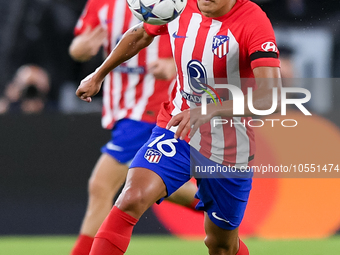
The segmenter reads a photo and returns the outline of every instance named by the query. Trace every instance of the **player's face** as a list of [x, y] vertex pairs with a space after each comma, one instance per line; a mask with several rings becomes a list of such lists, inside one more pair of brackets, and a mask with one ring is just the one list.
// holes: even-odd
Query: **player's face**
[[197, 0], [198, 4], [198, 6], [203, 15], [207, 17], [218, 17], [222, 16], [228, 12], [229, 12], [236, 2], [236, 0]]

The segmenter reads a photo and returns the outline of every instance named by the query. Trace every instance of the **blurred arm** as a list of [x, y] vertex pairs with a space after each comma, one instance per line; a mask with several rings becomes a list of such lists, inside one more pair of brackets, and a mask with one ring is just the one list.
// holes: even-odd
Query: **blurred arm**
[[174, 60], [171, 56], [170, 58], [160, 58], [153, 62], [148, 65], [148, 72], [152, 73], [156, 79], [166, 80], [170, 80], [174, 78], [176, 74], [176, 68]]
[[85, 29], [83, 33], [75, 37], [72, 42], [69, 48], [69, 53], [72, 58], [76, 61], [83, 62], [90, 60], [91, 58], [97, 54], [100, 48], [103, 44], [105, 39], [107, 36], [107, 31], [100, 25], [99, 25], [93, 29], [89, 26]]

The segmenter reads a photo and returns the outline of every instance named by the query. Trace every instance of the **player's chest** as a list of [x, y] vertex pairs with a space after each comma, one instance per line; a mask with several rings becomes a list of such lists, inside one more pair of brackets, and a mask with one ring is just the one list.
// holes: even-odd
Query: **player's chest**
[[173, 37], [171, 38], [174, 49], [176, 63], [184, 69], [193, 61], [197, 61], [203, 67], [212, 72], [214, 77], [219, 73], [225, 74], [224, 73], [228, 65], [233, 66], [238, 66], [240, 62], [246, 61], [246, 46], [242, 37], [243, 31], [241, 27], [234, 26], [225, 22], [221, 22], [216, 20], [202, 18], [202, 16], [194, 12], [190, 18], [191, 19], [182, 20], [176, 24], [169, 24], [169, 34]]

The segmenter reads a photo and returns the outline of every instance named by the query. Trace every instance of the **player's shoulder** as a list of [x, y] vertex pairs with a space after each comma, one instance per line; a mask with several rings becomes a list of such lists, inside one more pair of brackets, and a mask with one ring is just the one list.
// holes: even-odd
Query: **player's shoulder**
[[237, 21], [243, 24], [244, 24], [245, 30], [249, 32], [254, 31], [252, 30], [257, 29], [261, 28], [261, 30], [266, 29], [271, 29], [271, 23], [265, 12], [260, 8], [260, 6], [253, 2], [249, 0], [238, 0], [241, 4], [237, 11], [238, 15], [236, 15], [236, 17]]
[[243, 15], [247, 17], [250, 19], [258, 18], [261, 19], [268, 19], [266, 13], [262, 10], [260, 6], [253, 2], [249, 0], [238, 0], [238, 1], [240, 5], [239, 11], [246, 15]]

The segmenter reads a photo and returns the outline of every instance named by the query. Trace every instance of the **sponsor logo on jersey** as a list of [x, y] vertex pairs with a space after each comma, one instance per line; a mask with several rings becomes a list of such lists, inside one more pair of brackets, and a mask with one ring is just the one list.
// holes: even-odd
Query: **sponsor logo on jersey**
[[[202, 100], [202, 97], [198, 95], [194, 95], [189, 93], [184, 92], [186, 91], [181, 90], [180, 92], [183, 98], [193, 103], [197, 104], [201, 104]], [[215, 103], [220, 100], [223, 102], [227, 99], [223, 97], [217, 98], [219, 97], [214, 97], [210, 98], [208, 97], [206, 98], [207, 104], [214, 103], [216, 105]]]
[[160, 160], [162, 156], [162, 153], [157, 150], [151, 148], [147, 150], [144, 156], [145, 159], [150, 163], [159, 163]]
[[207, 84], [207, 75], [206, 70], [202, 63], [197, 60], [192, 60], [187, 64], [188, 82], [191, 90], [196, 93], [200, 94], [204, 93], [207, 89], [206, 82]]
[[113, 22], [113, 19], [106, 19], [105, 22], [105, 24], [109, 24]]
[[187, 38], [187, 36], [177, 35], [177, 32], [174, 32], [172, 36], [176, 39], [183, 38]]
[[[222, 105], [222, 100], [215, 89], [207, 84], [207, 73], [205, 68], [201, 62], [197, 60], [190, 60], [187, 66], [188, 80], [188, 81], [191, 91], [195, 94], [191, 94], [184, 92], [186, 91], [181, 90], [181, 93], [182, 97], [191, 102], [193, 102], [197, 104], [201, 103], [201, 98], [200, 94], [206, 93], [210, 95], [210, 99], [217, 105], [217, 103], [216, 98], [212, 95], [213, 92]], [[209, 100], [208, 103], [210, 103]]]
[[275, 43], [271, 42], [267, 42], [263, 43], [261, 47], [264, 51], [269, 52], [276, 52], [278, 51], [276, 46]]
[[145, 67], [141, 66], [135, 67], [129, 67], [125, 65], [120, 65], [114, 69], [113, 72], [117, 72], [131, 74], [145, 74], [146, 72]]
[[228, 54], [229, 50], [229, 37], [224, 35], [217, 35], [213, 37], [212, 50], [214, 54], [215, 55], [220, 58], [221, 58]]

